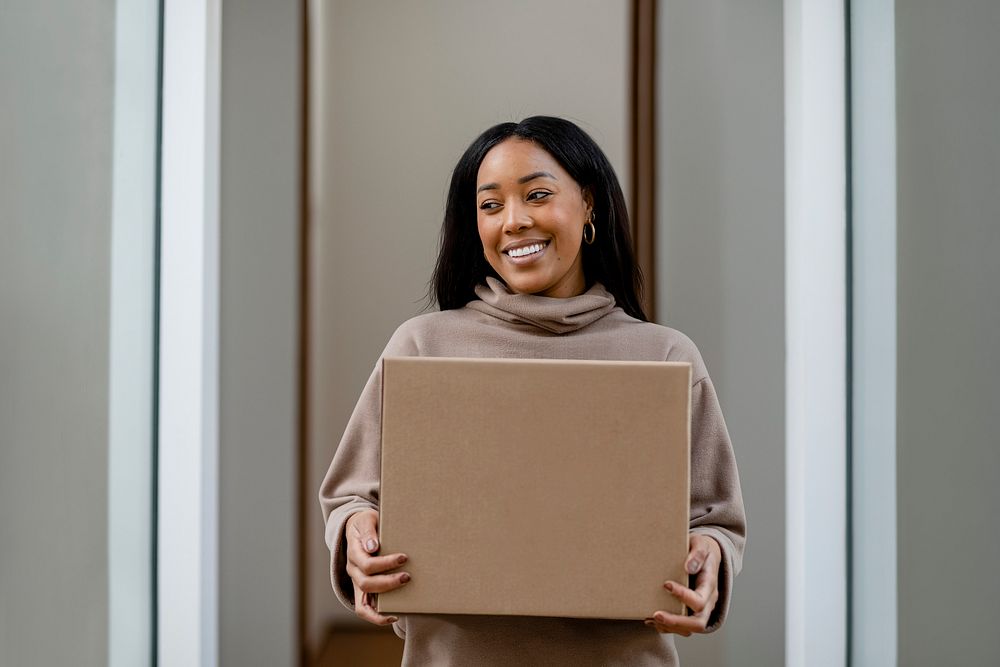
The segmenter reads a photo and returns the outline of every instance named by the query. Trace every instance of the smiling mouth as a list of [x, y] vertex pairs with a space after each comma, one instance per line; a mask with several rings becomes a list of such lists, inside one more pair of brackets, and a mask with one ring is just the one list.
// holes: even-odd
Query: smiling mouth
[[509, 257], [515, 258], [528, 257], [536, 254], [540, 252], [550, 243], [546, 241], [544, 242], [538, 242], [504, 251]]

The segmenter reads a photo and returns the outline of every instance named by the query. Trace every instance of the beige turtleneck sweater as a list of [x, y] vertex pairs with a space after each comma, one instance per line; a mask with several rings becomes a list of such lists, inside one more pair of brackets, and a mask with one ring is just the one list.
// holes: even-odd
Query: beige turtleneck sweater
[[[684, 361], [692, 363], [691, 485], [690, 530], [714, 537], [722, 547], [718, 602], [709, 624], [712, 631], [720, 626], [727, 615], [734, 577], [741, 568], [746, 533], [744, 509], [734, 455], [717, 398], [697, 348], [686, 336], [672, 329], [634, 319], [615, 306], [614, 297], [597, 283], [582, 295], [564, 299], [511, 293], [502, 282], [488, 277], [488, 285], [476, 288], [479, 298], [460, 309], [423, 314], [399, 326], [382, 355], [487, 358], [531, 358]], [[547, 618], [410, 614], [401, 616], [394, 630], [405, 639], [403, 665], [678, 665], [673, 635], [661, 635], [641, 622]], [[331, 552], [331, 577], [336, 596], [348, 607], [353, 609], [353, 587], [346, 573], [345, 523], [352, 513], [379, 506], [380, 406], [380, 375], [377, 363], [356, 407], [318, 495], [326, 522], [326, 540]], [[614, 503], [615, 489], [594, 489]]]

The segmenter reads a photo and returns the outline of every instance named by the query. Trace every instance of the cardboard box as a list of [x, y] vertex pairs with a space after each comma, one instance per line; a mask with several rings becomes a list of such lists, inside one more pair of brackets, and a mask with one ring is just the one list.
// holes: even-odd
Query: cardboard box
[[406, 552], [412, 581], [401, 589], [378, 596], [379, 613], [448, 613], [643, 619], [659, 609], [681, 614], [684, 607], [663, 589], [664, 580], [686, 581], [683, 565], [687, 552], [690, 492], [690, 363], [418, 358], [385, 358], [382, 365], [381, 553]]

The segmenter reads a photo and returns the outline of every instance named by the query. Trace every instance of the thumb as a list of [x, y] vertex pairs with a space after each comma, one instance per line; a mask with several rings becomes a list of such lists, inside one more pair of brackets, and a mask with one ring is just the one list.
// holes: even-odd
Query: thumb
[[377, 533], [377, 513], [372, 511], [366, 511], [358, 514], [354, 522], [354, 528], [358, 539], [364, 551], [370, 554], [377, 552], [379, 548]]
[[685, 566], [686, 571], [690, 575], [694, 575], [701, 571], [710, 553], [705, 541], [698, 536], [692, 536], [691, 548]]

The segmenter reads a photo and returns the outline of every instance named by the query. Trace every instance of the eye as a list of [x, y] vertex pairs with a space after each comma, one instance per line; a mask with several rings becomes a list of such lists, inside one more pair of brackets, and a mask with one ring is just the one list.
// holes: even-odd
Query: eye
[[500, 207], [500, 203], [495, 200], [487, 200], [480, 203], [479, 208], [486, 211], [495, 209]]
[[549, 197], [554, 193], [544, 190], [534, 190], [528, 194], [526, 199], [529, 201], [536, 201], [545, 199]]

